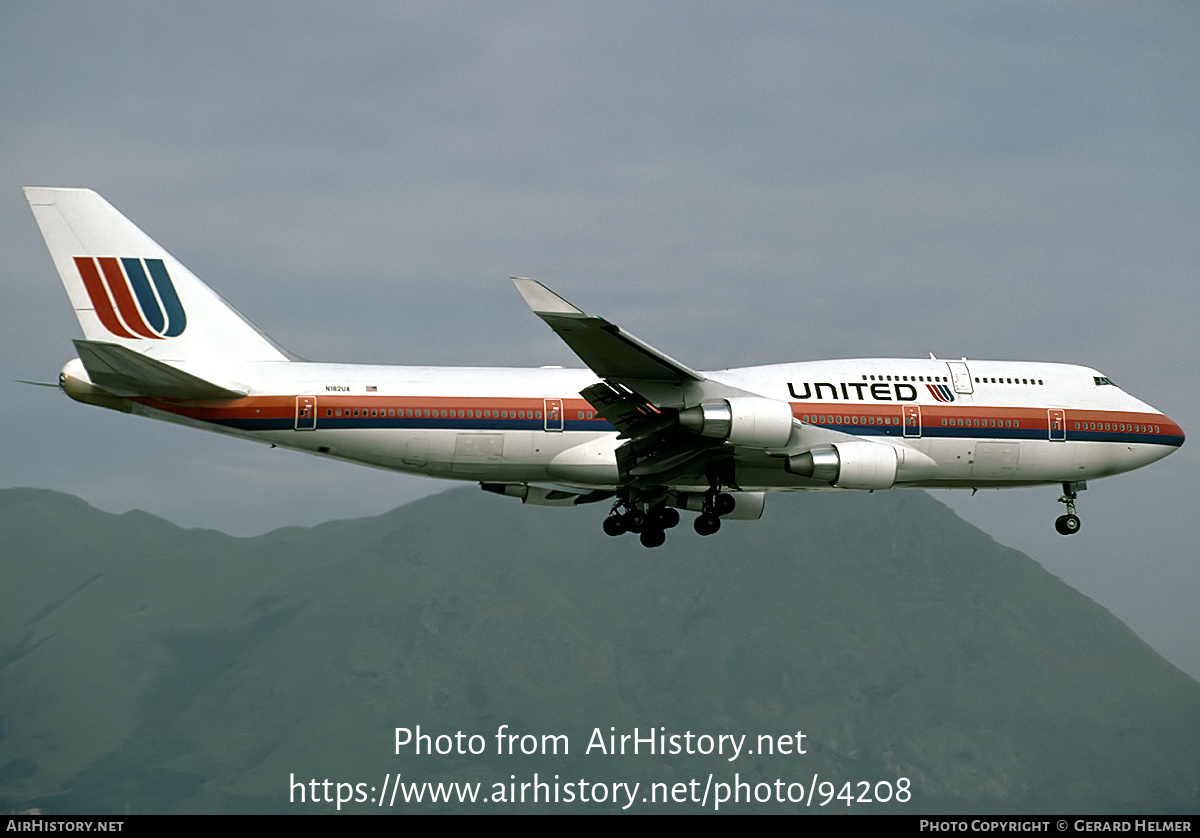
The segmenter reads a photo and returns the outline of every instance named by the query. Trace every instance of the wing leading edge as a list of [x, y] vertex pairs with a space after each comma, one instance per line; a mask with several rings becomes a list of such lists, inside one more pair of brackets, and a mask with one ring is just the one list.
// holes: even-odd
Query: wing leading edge
[[603, 379], [622, 383], [646, 381], [677, 383], [706, 381], [704, 376], [645, 343], [602, 318], [588, 315], [533, 279], [513, 277], [512, 280], [531, 310], [547, 323], [596, 375]]

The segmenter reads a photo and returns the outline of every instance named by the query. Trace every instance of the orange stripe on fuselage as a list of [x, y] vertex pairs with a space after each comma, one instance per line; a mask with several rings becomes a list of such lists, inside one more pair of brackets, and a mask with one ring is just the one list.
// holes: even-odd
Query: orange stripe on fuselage
[[[508, 411], [510, 420], [516, 418], [515, 413], [524, 409], [528, 419], [537, 419], [536, 412], [545, 410], [542, 398], [409, 397], [367, 394], [343, 395], [317, 395], [310, 396], [316, 400], [318, 424], [328, 417], [325, 411], [346, 410], [389, 410], [438, 411], [439, 415], [383, 418], [452, 418], [448, 411], [455, 410], [455, 418], [481, 418], [474, 416], [457, 417], [457, 411]], [[201, 421], [217, 422], [235, 419], [291, 420], [295, 417], [297, 395], [247, 397], [232, 401], [181, 402], [144, 398], [134, 399], [150, 407]], [[930, 432], [943, 427], [991, 429], [1000, 427], [982, 422], [1016, 422], [1015, 428], [1049, 433], [1050, 427], [1049, 408], [990, 407], [975, 405], [959, 407], [940, 405], [921, 405], [921, 430]], [[900, 432], [903, 428], [905, 404], [891, 405], [832, 403], [792, 403], [793, 415], [798, 419], [808, 416], [808, 424], [880, 428], [861, 420], [887, 417], [898, 421], [888, 426]], [[1108, 424], [1116, 431], [1123, 423], [1130, 432], [1183, 437], [1183, 431], [1176, 423], [1159, 413], [1064, 409], [1067, 434], [1076, 430], [1074, 422]], [[583, 399], [562, 399], [564, 420], [571, 422], [587, 421], [602, 425], [607, 422]], [[445, 417], [439, 416], [442, 409], [449, 414]]]
[[[524, 410], [532, 420], [536, 411], [544, 411], [544, 399], [466, 398], [442, 397], [408, 397], [365, 395], [319, 395], [309, 395], [317, 401], [318, 419], [327, 418], [325, 410], [341, 410], [344, 414], [349, 410], [389, 410], [438, 411], [438, 418], [452, 418], [439, 416], [442, 410], [453, 411], [464, 410], [514, 413]], [[255, 396], [229, 401], [167, 401], [146, 397], [133, 400], [153, 408], [203, 421], [217, 421], [231, 419], [281, 419], [295, 416], [297, 395], [281, 396]], [[591, 405], [582, 399], [556, 399], [563, 403], [563, 412], [568, 421], [577, 422], [579, 411], [585, 413], [583, 421], [605, 422]], [[415, 415], [407, 418], [435, 418]]]
[[[801, 419], [807, 414], [810, 424], [863, 425], [851, 419], [874, 417], [903, 418], [906, 405], [920, 407], [921, 428], [942, 427], [942, 420], [954, 421], [954, 427], [967, 427], [968, 419], [973, 427], [996, 427], [973, 424], [975, 420], [1016, 421], [1020, 429], [1050, 430], [1050, 410], [1059, 408], [999, 407], [981, 405], [961, 405], [903, 403], [885, 406], [873, 403], [820, 403], [792, 403], [794, 417]], [[1074, 430], [1075, 421], [1119, 426], [1109, 430], [1119, 430], [1120, 424], [1146, 426], [1152, 429], [1136, 432], [1176, 436], [1182, 436], [1182, 428], [1162, 414], [1147, 412], [1084, 410], [1061, 407], [1064, 412], [1065, 429]], [[814, 420], [816, 416], [825, 416], [824, 422]], [[959, 419], [963, 419], [964, 425], [956, 424]]]

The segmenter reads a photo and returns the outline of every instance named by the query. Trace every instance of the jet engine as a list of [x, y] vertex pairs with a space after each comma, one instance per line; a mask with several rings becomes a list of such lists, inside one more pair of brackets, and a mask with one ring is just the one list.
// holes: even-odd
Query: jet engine
[[763, 397], [745, 396], [704, 403], [679, 411], [679, 422], [682, 427], [699, 435], [726, 440], [735, 445], [766, 449], [783, 447], [787, 445], [793, 426], [792, 407], [786, 402]]
[[895, 482], [898, 464], [897, 450], [890, 445], [861, 440], [853, 440], [820, 447], [785, 458], [785, 468], [789, 473], [829, 483], [837, 488], [874, 490], [891, 488]]

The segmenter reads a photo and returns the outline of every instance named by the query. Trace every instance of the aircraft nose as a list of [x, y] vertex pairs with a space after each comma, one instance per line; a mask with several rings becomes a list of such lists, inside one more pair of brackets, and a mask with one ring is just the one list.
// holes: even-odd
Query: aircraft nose
[[1172, 445], [1177, 448], [1181, 446], [1185, 440], [1185, 434], [1182, 427], [1169, 418], [1164, 415], [1162, 417], [1163, 423], [1161, 426], [1162, 432], [1166, 440], [1167, 444]]

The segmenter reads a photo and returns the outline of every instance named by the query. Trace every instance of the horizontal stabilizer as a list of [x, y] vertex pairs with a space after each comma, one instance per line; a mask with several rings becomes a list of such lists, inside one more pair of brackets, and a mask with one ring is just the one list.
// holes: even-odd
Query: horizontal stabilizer
[[170, 365], [116, 344], [95, 341], [75, 340], [75, 345], [89, 378], [94, 385], [120, 396], [141, 396], [177, 400], [227, 401], [244, 397], [246, 393], [228, 389], [199, 378]]

